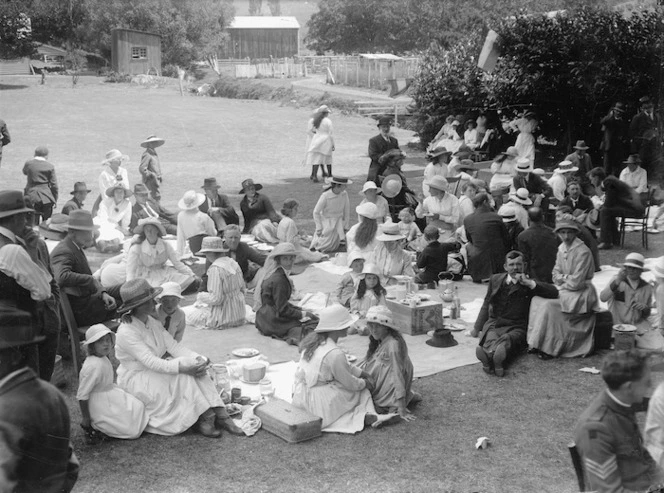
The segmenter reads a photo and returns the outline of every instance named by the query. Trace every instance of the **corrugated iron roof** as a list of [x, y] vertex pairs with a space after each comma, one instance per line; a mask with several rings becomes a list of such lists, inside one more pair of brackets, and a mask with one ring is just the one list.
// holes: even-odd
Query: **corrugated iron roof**
[[359, 54], [359, 56], [364, 58], [380, 60], [380, 59], [385, 60], [401, 60], [402, 58], [398, 56], [391, 54], [373, 54], [370, 53], [366, 54]]
[[65, 49], [60, 48], [49, 45], [43, 44], [37, 45], [37, 51], [40, 55], [59, 56], [66, 56], [67, 52]]
[[229, 29], [300, 29], [300, 26], [296, 18], [291, 16], [285, 17], [257, 16], [236, 16], [230, 24]]

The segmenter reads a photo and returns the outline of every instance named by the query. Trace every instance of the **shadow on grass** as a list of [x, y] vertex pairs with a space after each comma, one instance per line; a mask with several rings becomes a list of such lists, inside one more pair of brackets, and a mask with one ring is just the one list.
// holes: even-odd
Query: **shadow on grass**
[[11, 90], [24, 89], [29, 87], [28, 85], [18, 84], [0, 84], [0, 91], [5, 90]]

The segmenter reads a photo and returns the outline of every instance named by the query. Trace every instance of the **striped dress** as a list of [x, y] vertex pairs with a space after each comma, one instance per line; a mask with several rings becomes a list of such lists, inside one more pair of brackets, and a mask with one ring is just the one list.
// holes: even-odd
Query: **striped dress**
[[240, 267], [235, 260], [228, 257], [220, 257], [208, 268], [208, 292], [200, 292], [196, 302], [207, 304], [187, 314], [187, 324], [202, 326], [209, 329], [222, 329], [239, 326], [245, 324], [245, 308], [244, 289], [245, 285], [243, 275]]

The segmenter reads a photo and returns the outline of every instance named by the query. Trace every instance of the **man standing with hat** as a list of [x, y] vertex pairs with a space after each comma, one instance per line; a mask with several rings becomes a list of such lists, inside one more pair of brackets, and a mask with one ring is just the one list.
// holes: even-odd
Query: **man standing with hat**
[[73, 195], [72, 199], [66, 202], [62, 210], [62, 214], [68, 215], [72, 210], [76, 210], [83, 209], [83, 203], [87, 196], [91, 191], [87, 187], [85, 182], [76, 182], [74, 186], [74, 190], [69, 194]]
[[139, 171], [142, 177], [143, 182], [150, 192], [154, 200], [159, 201], [161, 197], [160, 190], [160, 185], [162, 181], [162, 174], [159, 159], [156, 152], [156, 148], [162, 146], [166, 141], [154, 135], [152, 135], [140, 144], [145, 150], [142, 156], [139, 167]]
[[44, 340], [35, 335], [30, 314], [3, 302], [0, 307], [0, 452], [0, 491], [69, 493], [78, 479], [79, 464], [70, 441], [70, 416], [64, 397], [54, 386], [38, 378], [27, 364], [30, 348]]
[[600, 148], [604, 155], [603, 166], [606, 174], [617, 174], [620, 168], [628, 147], [628, 128], [627, 123], [624, 117], [625, 109], [625, 105], [621, 102], [617, 102], [609, 112], [600, 122], [602, 126], [603, 136]]
[[368, 154], [371, 161], [366, 181], [378, 182], [378, 177], [383, 171], [379, 163], [379, 159], [383, 154], [392, 149], [399, 149], [398, 139], [390, 135], [390, 131], [392, 123], [392, 118], [383, 115], [378, 121], [379, 134], [369, 140]]
[[629, 132], [631, 140], [631, 153], [639, 155], [644, 169], [652, 174], [657, 170], [651, 168], [655, 163], [657, 156], [657, 143], [659, 119], [654, 112], [654, 105], [650, 97], [645, 96], [639, 99], [640, 105], [640, 112], [635, 115], [632, 120], [630, 125]]
[[573, 166], [578, 168], [578, 170], [573, 177], [581, 184], [582, 190], [587, 195], [591, 193], [589, 177], [588, 179], [587, 174], [593, 167], [591, 157], [587, 152], [589, 148], [586, 144], [584, 140], [578, 140], [574, 148], [576, 151], [566, 156], [564, 160], [571, 162]]
[[129, 229], [132, 233], [138, 224], [139, 220], [151, 217], [157, 218], [163, 226], [167, 234], [177, 235], [177, 216], [163, 207], [159, 202], [155, 201], [149, 197], [149, 192], [144, 184], [135, 184], [134, 189], [135, 204], [132, 207], [132, 214]]
[[222, 231], [228, 224], [234, 224], [239, 225], [239, 218], [227, 195], [219, 193], [220, 186], [217, 183], [216, 178], [205, 178], [202, 188], [206, 196], [206, 200], [199, 207], [200, 211], [209, 215], [214, 221], [218, 231]]
[[120, 285], [105, 288], [93, 277], [84, 249], [93, 244], [93, 233], [97, 228], [93, 223], [90, 211], [80, 210], [70, 212], [67, 237], [59, 243], [51, 253], [51, 261], [54, 273], [62, 292], [67, 295], [77, 322], [79, 326], [101, 323], [116, 317], [115, 309], [120, 298]]
[[23, 174], [27, 176], [27, 183], [25, 189], [25, 193], [32, 201], [35, 211], [41, 216], [42, 220], [46, 220], [50, 218], [54, 207], [58, 198], [58, 186], [54, 166], [47, 161], [49, 150], [44, 146], [39, 146], [35, 150], [33, 159], [27, 161], [23, 168]]

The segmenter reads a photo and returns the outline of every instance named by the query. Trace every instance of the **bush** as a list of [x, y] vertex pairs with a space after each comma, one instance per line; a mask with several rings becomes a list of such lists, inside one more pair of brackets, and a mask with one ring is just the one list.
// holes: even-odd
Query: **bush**
[[170, 64], [168, 64], [163, 67], [161, 71], [161, 75], [164, 77], [175, 78], [177, 79], [179, 77], [178, 68], [176, 65]]
[[110, 83], [130, 83], [132, 78], [130, 74], [119, 73], [114, 71], [112, 71], [105, 75], [105, 82]]

